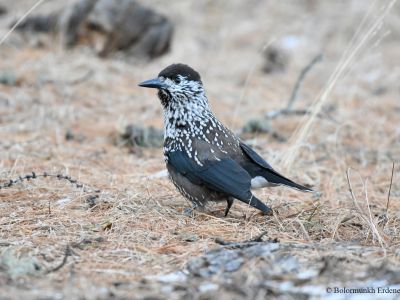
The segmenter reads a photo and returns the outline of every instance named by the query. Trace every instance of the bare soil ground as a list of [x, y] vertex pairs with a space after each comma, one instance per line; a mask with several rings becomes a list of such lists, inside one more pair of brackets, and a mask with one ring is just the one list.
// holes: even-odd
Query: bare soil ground
[[[398, 2], [385, 14], [389, 1], [187, 1], [154, 1], [141, 1], [172, 19], [176, 27], [171, 52], [157, 60], [149, 61], [117, 54], [107, 59], [98, 58], [89, 47], [82, 46], [69, 50], [62, 49], [56, 37], [32, 36], [13, 33], [0, 48], [0, 151], [0, 184], [33, 171], [39, 173], [65, 174], [101, 191], [99, 198], [93, 200], [91, 190], [78, 188], [65, 180], [41, 178], [16, 184], [0, 190], [0, 299], [107, 299], [111, 298], [164, 299], [230, 299], [275, 297], [280, 298], [342, 298], [345, 294], [327, 294], [326, 287], [399, 287], [400, 173], [400, 6]], [[156, 176], [165, 169], [161, 148], [128, 148], [115, 145], [115, 138], [128, 123], [162, 127], [162, 110], [154, 91], [137, 88], [137, 82], [154, 77], [164, 67], [174, 62], [188, 63], [201, 73], [213, 110], [222, 121], [238, 132], [251, 119], [263, 117], [269, 111], [284, 108], [301, 70], [320, 52], [324, 59], [314, 66], [302, 83], [294, 108], [316, 109], [320, 103], [330, 115], [314, 119], [309, 130], [304, 127], [312, 116], [283, 116], [273, 120], [271, 127], [288, 140], [282, 142], [268, 134], [244, 136], [275, 168], [302, 183], [313, 185], [320, 193], [310, 195], [283, 188], [265, 189], [256, 194], [275, 210], [273, 217], [265, 217], [246, 205], [235, 203], [228, 217], [223, 217], [224, 205], [215, 205], [189, 216], [183, 212], [190, 204], [181, 197], [166, 177]], [[0, 16], [0, 38], [7, 33], [10, 22], [25, 13], [36, 2], [32, 0], [0, 1], [7, 13]], [[273, 48], [284, 54], [285, 69], [267, 74], [263, 70], [265, 52]], [[351, 61], [330, 92], [329, 79], [341, 62], [342, 55]], [[65, 1], [44, 1], [34, 12], [44, 13], [65, 5]], [[314, 102], [320, 93], [329, 90], [325, 102]], [[352, 58], [352, 50], [345, 52], [352, 43], [361, 46]], [[265, 232], [264, 242], [241, 242], [251, 240]], [[388, 197], [393, 162], [395, 162], [389, 204]], [[397, 297], [396, 292], [370, 296]], [[384, 20], [375, 29], [373, 25], [382, 15]]]

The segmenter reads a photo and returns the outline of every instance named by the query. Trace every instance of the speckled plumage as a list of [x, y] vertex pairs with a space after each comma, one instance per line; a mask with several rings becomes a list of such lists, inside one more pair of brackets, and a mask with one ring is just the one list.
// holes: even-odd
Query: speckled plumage
[[174, 64], [161, 71], [157, 78], [143, 82], [140, 86], [159, 89], [158, 95], [163, 106], [164, 116], [164, 157], [171, 180], [184, 197], [190, 200], [194, 206], [202, 208], [210, 201], [227, 201], [226, 216], [235, 198], [244, 202], [268, 214], [271, 210], [251, 193], [251, 188], [279, 185], [286, 185], [304, 191], [312, 191], [307, 188], [297, 184], [279, 174], [264, 160], [260, 156], [220, 122], [212, 113], [199, 74], [187, 65], [179, 64]]

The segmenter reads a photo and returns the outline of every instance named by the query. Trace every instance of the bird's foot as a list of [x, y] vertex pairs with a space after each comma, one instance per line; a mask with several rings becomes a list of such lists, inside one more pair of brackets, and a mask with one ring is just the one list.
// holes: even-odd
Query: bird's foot
[[194, 216], [194, 212], [199, 206], [199, 205], [195, 203], [191, 204], [194, 206], [192, 208], [188, 208], [188, 207], [184, 209], [183, 214], [189, 217], [193, 217]]
[[262, 214], [265, 216], [273, 216], [273, 211], [269, 206], [268, 208], [267, 206], [268, 210], [262, 211]]
[[192, 217], [193, 215], [194, 209], [192, 208], [185, 208], [183, 212], [183, 214], [189, 217]]

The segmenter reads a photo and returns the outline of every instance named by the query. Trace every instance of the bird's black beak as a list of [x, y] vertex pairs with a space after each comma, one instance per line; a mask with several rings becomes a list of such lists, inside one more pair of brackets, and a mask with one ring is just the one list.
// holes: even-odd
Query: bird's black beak
[[162, 89], [166, 89], [167, 87], [168, 86], [157, 78], [155, 78], [153, 79], [147, 80], [139, 84], [140, 87], [153, 88]]

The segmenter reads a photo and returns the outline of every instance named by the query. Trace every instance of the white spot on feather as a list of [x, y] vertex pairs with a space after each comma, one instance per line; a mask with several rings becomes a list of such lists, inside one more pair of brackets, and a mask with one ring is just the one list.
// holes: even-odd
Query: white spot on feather
[[255, 176], [257, 177], [252, 178], [251, 183], [251, 187], [252, 189], [256, 189], [265, 187], [269, 185], [269, 183], [264, 177], [260, 176]]

